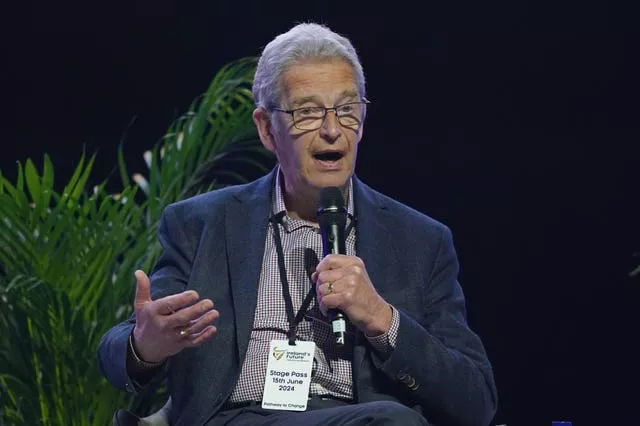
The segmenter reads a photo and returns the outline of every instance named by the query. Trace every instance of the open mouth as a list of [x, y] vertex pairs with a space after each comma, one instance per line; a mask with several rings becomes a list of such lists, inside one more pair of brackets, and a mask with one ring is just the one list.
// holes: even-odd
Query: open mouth
[[343, 153], [336, 151], [326, 151], [328, 152], [323, 152], [317, 153], [313, 155], [315, 159], [322, 161], [330, 162], [334, 162], [339, 160], [344, 157]]

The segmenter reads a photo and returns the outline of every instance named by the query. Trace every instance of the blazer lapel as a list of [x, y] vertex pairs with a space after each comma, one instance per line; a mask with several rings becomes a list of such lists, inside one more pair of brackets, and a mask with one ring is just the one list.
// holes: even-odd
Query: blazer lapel
[[393, 243], [392, 234], [392, 219], [383, 199], [371, 189], [360, 181], [354, 178], [355, 207], [357, 224], [356, 251], [357, 256], [363, 260], [369, 276], [377, 291], [383, 295], [393, 283], [394, 272], [392, 267], [395, 263], [398, 254]]
[[[363, 261], [369, 276], [377, 291], [384, 297], [385, 290], [393, 283], [392, 278], [394, 274], [391, 266], [395, 264], [395, 250], [391, 236], [392, 231], [389, 227], [389, 213], [382, 199], [372, 190], [354, 176], [354, 199], [357, 223], [356, 228], [357, 233], [356, 240], [356, 253]], [[366, 351], [365, 339], [361, 332], [358, 332], [354, 354], [353, 366], [354, 388], [357, 383], [357, 379], [361, 373], [362, 365]]]
[[264, 252], [264, 248], [268, 224], [268, 219], [271, 213], [271, 194], [273, 186], [273, 172], [236, 194], [226, 207], [226, 232], [227, 256], [229, 267], [231, 291], [235, 319], [238, 356], [241, 366], [246, 353], [253, 323], [257, 300], [257, 294]]

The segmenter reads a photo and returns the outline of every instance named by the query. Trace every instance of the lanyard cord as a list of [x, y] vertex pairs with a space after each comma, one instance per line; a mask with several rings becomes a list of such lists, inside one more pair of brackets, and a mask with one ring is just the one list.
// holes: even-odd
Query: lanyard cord
[[[279, 272], [282, 285], [283, 293], [288, 321], [290, 326], [287, 335], [289, 345], [295, 345], [296, 333], [297, 327], [306, 313], [308, 308], [315, 293], [315, 285], [311, 281], [311, 287], [298, 311], [294, 316], [293, 304], [288, 280], [287, 276], [282, 242], [278, 224], [282, 223], [282, 220], [286, 213], [284, 210], [276, 214], [271, 216], [269, 220], [272, 225], [276, 249]], [[354, 227], [356, 222], [355, 217], [349, 214], [350, 222], [346, 230], [345, 235], [349, 235], [350, 231]]]
[[302, 320], [306, 312], [315, 293], [315, 285], [312, 283], [311, 287], [297, 313], [294, 318], [294, 312], [292, 299], [286, 271], [282, 242], [278, 226], [286, 212], [283, 211], [273, 216], [269, 219], [272, 224], [277, 254], [279, 271], [283, 290], [283, 296], [285, 303], [287, 316], [290, 326], [287, 335], [289, 345], [295, 345], [296, 334], [297, 326]]

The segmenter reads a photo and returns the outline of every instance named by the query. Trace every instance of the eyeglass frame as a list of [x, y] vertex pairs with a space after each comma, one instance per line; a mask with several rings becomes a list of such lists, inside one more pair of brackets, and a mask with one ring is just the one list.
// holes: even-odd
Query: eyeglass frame
[[[333, 110], [340, 125], [348, 128], [352, 128], [352, 126], [345, 125], [340, 122], [340, 117], [337, 112], [338, 108], [348, 105], [357, 104], [364, 104], [366, 109], [366, 105], [371, 104], [371, 101], [364, 97], [359, 101], [349, 102], [332, 107], [327, 107], [319, 106], [309, 107], [309, 106], [286, 110], [281, 108], [275, 107], [270, 108], [275, 111], [286, 113], [291, 115], [293, 123], [295, 128], [299, 130], [308, 131], [316, 130], [321, 128], [326, 118], [328, 111]], [[295, 118], [294, 113], [305, 108], [320, 108], [324, 109], [324, 111], [320, 124], [317, 128], [309, 129], [302, 129], [298, 127]], [[359, 130], [361, 127], [364, 120], [361, 120], [357, 128]]]

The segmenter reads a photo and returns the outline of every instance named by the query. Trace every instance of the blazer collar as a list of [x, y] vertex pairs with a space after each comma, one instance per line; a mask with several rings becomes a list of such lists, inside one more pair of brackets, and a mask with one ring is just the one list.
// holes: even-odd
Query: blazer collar
[[261, 273], [268, 222], [271, 212], [270, 203], [272, 190], [274, 186], [275, 169], [270, 173], [246, 186], [233, 195], [232, 200], [226, 205], [225, 220], [227, 252], [227, 258], [230, 274], [232, 301], [235, 319], [239, 361], [242, 366], [247, 349], [253, 323], [256, 306], [260, 273]]
[[[399, 285], [394, 278], [397, 274], [395, 268], [398, 264], [398, 260], [401, 256], [394, 243], [393, 234], [393, 218], [388, 207], [387, 202], [381, 195], [363, 183], [358, 178], [354, 178], [354, 187], [357, 235], [356, 240], [356, 254], [363, 261], [370, 279], [377, 291], [383, 298], [393, 290], [393, 286]], [[354, 390], [357, 394], [356, 386], [364, 368], [363, 364], [368, 347], [366, 337], [359, 331], [356, 335], [353, 363]]]

